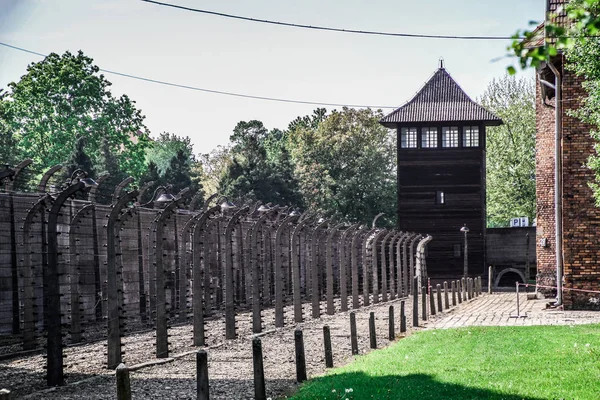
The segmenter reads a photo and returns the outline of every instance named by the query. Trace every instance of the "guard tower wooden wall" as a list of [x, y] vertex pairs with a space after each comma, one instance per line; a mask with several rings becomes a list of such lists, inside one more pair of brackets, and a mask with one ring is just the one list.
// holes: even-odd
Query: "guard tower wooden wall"
[[407, 103], [383, 118], [380, 122], [385, 126], [397, 130], [398, 148], [398, 228], [404, 231], [426, 232], [435, 238], [428, 245], [427, 265], [428, 275], [433, 278], [444, 278], [457, 277], [463, 275], [464, 257], [464, 234], [459, 231], [465, 223], [468, 227], [468, 254], [469, 274], [483, 274], [485, 265], [485, 229], [486, 225], [485, 130], [487, 126], [502, 124], [500, 119], [469, 98], [444, 68], [442, 62], [440, 67], [415, 96]]

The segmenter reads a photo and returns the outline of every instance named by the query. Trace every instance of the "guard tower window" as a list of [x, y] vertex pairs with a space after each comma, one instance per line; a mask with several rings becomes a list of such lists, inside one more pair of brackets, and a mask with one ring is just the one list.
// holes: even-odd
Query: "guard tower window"
[[459, 141], [459, 132], [458, 127], [442, 127], [442, 147], [449, 148], [458, 147]]
[[438, 148], [438, 133], [437, 128], [433, 127], [426, 127], [422, 128], [422, 132], [421, 139], [422, 148]]
[[463, 129], [463, 142], [462, 140], [463, 147], [479, 147], [479, 130], [478, 126], [465, 126]]
[[443, 191], [437, 191], [436, 194], [436, 204], [445, 204], [445, 195]]
[[401, 128], [401, 133], [400, 138], [401, 144], [401, 148], [417, 148], [417, 128]]

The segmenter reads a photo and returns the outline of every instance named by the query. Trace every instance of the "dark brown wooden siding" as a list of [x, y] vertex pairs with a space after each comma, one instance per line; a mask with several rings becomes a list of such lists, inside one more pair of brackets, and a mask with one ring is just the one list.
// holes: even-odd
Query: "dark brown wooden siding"
[[[398, 149], [398, 226], [400, 230], [427, 233], [433, 235], [433, 240], [428, 244], [427, 259], [428, 275], [433, 278], [448, 278], [461, 276], [463, 272], [464, 235], [459, 229], [466, 223], [470, 230], [468, 234], [469, 275], [480, 275], [484, 273], [485, 259], [485, 128], [480, 125], [480, 148], [474, 148]], [[444, 204], [438, 204], [436, 194], [440, 191], [444, 193]], [[462, 126], [470, 123], [458, 124], [462, 135]]]

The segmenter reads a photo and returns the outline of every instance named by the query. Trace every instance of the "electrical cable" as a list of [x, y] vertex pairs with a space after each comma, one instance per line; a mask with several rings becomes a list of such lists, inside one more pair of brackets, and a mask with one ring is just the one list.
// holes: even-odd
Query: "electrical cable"
[[499, 40], [524, 39], [524, 37], [500, 36], [472, 36], [450, 35], [436, 35], [420, 34], [402, 33], [375, 31], [358, 30], [301, 24], [260, 19], [218, 12], [194, 8], [151, 0], [141, 0], [141, 1], [161, 6], [169, 7], [188, 11], [228, 18], [260, 23], [290, 27], [326, 31], [357, 34], [400, 37], [411, 38], [440, 39], [469, 40]]
[[[194, 86], [158, 80], [110, 70], [100, 68], [99, 71], [110, 74], [127, 78], [153, 83], [157, 84], [202, 92], [251, 99], [287, 103], [311, 105], [321, 106], [338, 107], [362, 108], [385, 109], [394, 109], [398, 107], [394, 106], [374, 105], [349, 104], [298, 100], [290, 99], [262, 96], [231, 92], [202, 88]], [[0, 45], [16, 50], [42, 57], [47, 57], [47, 55], [27, 49], [2, 42], [0, 42]]]

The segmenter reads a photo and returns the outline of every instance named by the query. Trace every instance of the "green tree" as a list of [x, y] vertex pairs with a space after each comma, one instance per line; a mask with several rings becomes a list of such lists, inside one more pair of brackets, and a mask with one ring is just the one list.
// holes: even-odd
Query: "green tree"
[[486, 138], [487, 222], [488, 227], [497, 227], [508, 226], [511, 217], [528, 216], [532, 221], [536, 213], [535, 162], [535, 134], [536, 130], [535, 113], [535, 82], [530, 79], [517, 79], [513, 76], [505, 76], [490, 82], [480, 101], [482, 105], [503, 119], [504, 125], [486, 128]]
[[189, 137], [182, 137], [166, 132], [162, 132], [157, 138], [153, 140], [147, 149], [145, 159], [147, 163], [151, 162], [155, 163], [160, 174], [164, 174], [169, 167], [173, 158], [177, 156], [179, 151], [182, 150], [186, 158], [190, 160], [190, 162], [195, 162], [195, 158], [193, 152], [193, 146]]
[[[283, 157], [286, 157], [285, 152], [280, 144], [276, 143], [282, 140], [282, 132], [278, 130], [268, 131], [260, 120], [238, 122], [230, 138], [232, 145], [232, 161], [224, 171], [219, 183], [220, 192], [232, 198], [246, 198], [252, 200], [260, 200], [266, 203], [274, 203], [282, 205], [299, 206], [301, 198], [297, 190], [297, 185], [290, 173], [290, 169]], [[267, 147], [271, 150], [270, 157]]]
[[[516, 34], [510, 49], [517, 58], [522, 68], [537, 66], [555, 56], [562, 50], [566, 59], [565, 68], [583, 78], [582, 86], [587, 91], [587, 96], [578, 110], [573, 111], [573, 115], [596, 128], [590, 133], [596, 142], [595, 147], [596, 154], [589, 156], [588, 167], [595, 173], [595, 182], [590, 183], [598, 206], [600, 206], [600, 144], [600, 0], [572, 0], [563, 8], [558, 9], [556, 14], [564, 12], [568, 18], [569, 23], [560, 25], [551, 14], [545, 24], [545, 33], [548, 38], [544, 46], [530, 47], [529, 42], [542, 32], [530, 31], [521, 31]], [[509, 67], [509, 72], [514, 72], [514, 67]], [[521, 36], [525, 36], [526, 40], [517, 39]]]
[[213, 149], [210, 153], [200, 154], [198, 162], [192, 166], [192, 170], [195, 176], [199, 177], [199, 181], [206, 194], [211, 195], [220, 191], [220, 182], [222, 177], [232, 162], [232, 154], [230, 146], [217, 146], [217, 148]]
[[32, 158], [39, 168], [44, 169], [67, 160], [77, 138], [86, 138], [88, 154], [97, 165], [104, 150], [110, 151], [117, 158], [121, 170], [131, 176], [140, 176], [145, 167], [144, 159], [145, 149], [148, 145], [147, 130], [143, 123], [144, 117], [127, 96], [114, 97], [109, 90], [111, 84], [99, 71], [93, 60], [80, 51], [76, 54], [67, 52], [62, 55], [52, 53], [40, 62], [30, 64], [25, 75], [17, 82], [10, 83], [8, 92], [2, 101], [1, 110], [2, 125], [7, 127], [17, 144], [14, 150], [22, 157]]
[[334, 111], [326, 117], [317, 112], [315, 124], [300, 123], [293, 126], [288, 139], [291, 157], [295, 167], [295, 175], [299, 181], [302, 194], [309, 209], [327, 215], [351, 221], [370, 222], [377, 213], [384, 212], [390, 225], [395, 224], [396, 208], [396, 158], [395, 135], [378, 123], [384, 114], [379, 111], [344, 108], [342, 111]]
[[94, 165], [93, 165], [92, 161], [85, 151], [86, 143], [86, 138], [80, 138], [76, 140], [74, 148], [69, 160], [67, 163], [65, 171], [65, 177], [69, 179], [75, 170], [80, 169], [87, 173], [88, 176], [92, 178], [96, 177]]

